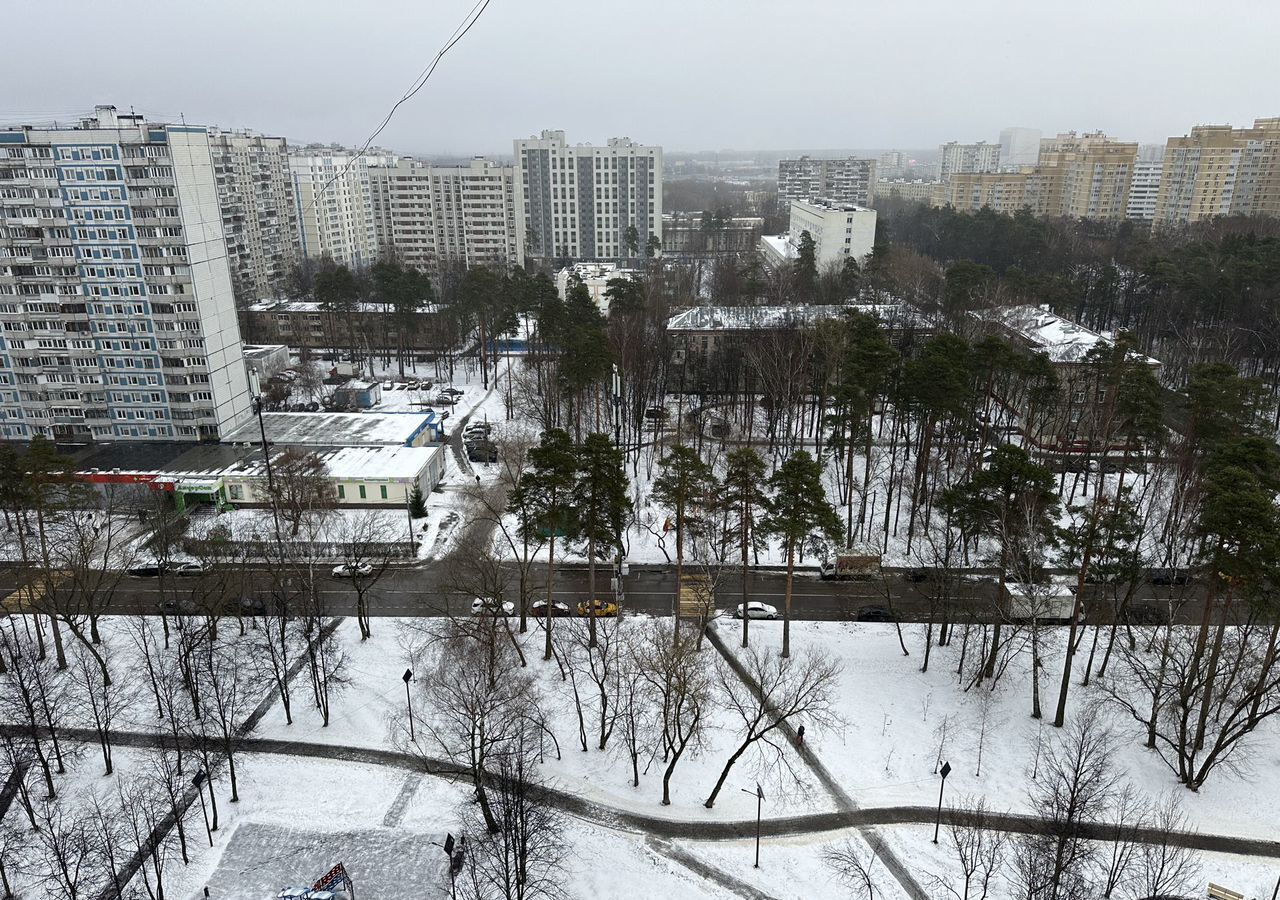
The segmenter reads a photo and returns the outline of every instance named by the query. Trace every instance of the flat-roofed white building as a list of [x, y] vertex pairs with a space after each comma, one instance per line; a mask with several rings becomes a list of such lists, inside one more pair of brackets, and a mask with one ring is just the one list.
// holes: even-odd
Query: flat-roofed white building
[[762, 237], [760, 247], [767, 263], [778, 266], [796, 259], [802, 235], [807, 231], [815, 243], [815, 261], [819, 272], [830, 266], [842, 266], [846, 259], [852, 258], [860, 262], [871, 253], [874, 245], [877, 214], [875, 210], [855, 204], [821, 199], [812, 201], [792, 201], [789, 228], [785, 235]]
[[581, 283], [589, 292], [593, 301], [602, 313], [608, 314], [609, 300], [606, 294], [609, 282], [616, 279], [635, 279], [638, 273], [633, 270], [620, 268], [616, 263], [577, 263], [572, 266], [563, 268], [556, 273], [555, 282], [560, 298], [565, 300], [573, 283]]

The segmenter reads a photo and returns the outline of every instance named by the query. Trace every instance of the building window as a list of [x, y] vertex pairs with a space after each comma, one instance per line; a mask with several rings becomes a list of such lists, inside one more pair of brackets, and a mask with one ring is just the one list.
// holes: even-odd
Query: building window
[[360, 499], [366, 499], [366, 486], [362, 484], [358, 486], [359, 494]]
[[238, 501], [243, 499], [243, 489], [241, 485], [236, 484], [228, 485], [228, 495], [230, 500]]
[[337, 495], [338, 499], [345, 499], [345, 487], [342, 485], [337, 485]]
[[381, 499], [388, 499], [388, 491], [386, 486], [382, 485], [380, 488], [380, 493]]

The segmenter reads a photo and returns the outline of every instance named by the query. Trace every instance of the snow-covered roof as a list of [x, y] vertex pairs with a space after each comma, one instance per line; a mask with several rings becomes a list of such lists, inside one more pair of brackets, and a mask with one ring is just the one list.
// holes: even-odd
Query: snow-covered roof
[[[302, 413], [264, 412], [262, 418], [268, 442], [286, 444], [355, 447], [409, 445], [435, 418], [434, 413], [426, 412], [330, 413]], [[223, 438], [224, 443], [241, 444], [256, 444], [262, 439], [257, 419], [251, 419]]]
[[853, 301], [840, 305], [747, 306], [697, 306], [672, 316], [667, 323], [667, 331], [740, 330], [775, 328], [785, 325], [809, 325], [837, 318], [851, 310], [877, 316], [883, 322], [891, 326], [904, 327], [908, 325], [927, 327], [927, 322], [917, 310], [903, 303], [858, 303]]
[[[248, 306], [249, 311], [257, 313], [318, 313], [324, 311], [323, 306], [318, 300], [310, 299], [263, 298], [256, 301]], [[366, 301], [353, 305], [357, 311], [368, 313], [381, 313], [390, 312], [390, 304]], [[431, 313], [438, 311], [438, 304], [424, 304], [418, 311]]]
[[798, 249], [791, 241], [788, 234], [781, 235], [762, 235], [760, 239], [762, 244], [766, 245], [776, 256], [785, 259], [794, 259], [798, 257]]
[[[1097, 332], [1052, 313], [1047, 307], [1030, 305], [998, 307], [971, 313], [978, 319], [996, 324], [1024, 339], [1031, 347], [1046, 354], [1053, 363], [1081, 363], [1094, 348], [1109, 346], [1115, 341], [1112, 335]], [[1153, 366], [1160, 365], [1157, 360], [1131, 351], [1130, 360], [1144, 361]]]
[[[315, 450], [315, 454], [324, 464], [330, 478], [337, 480], [363, 481], [383, 479], [416, 479], [443, 448], [439, 445], [417, 447], [395, 446], [365, 447], [344, 447]], [[266, 477], [260, 453], [253, 453], [223, 471], [224, 477]], [[280, 454], [273, 454], [274, 460]]]

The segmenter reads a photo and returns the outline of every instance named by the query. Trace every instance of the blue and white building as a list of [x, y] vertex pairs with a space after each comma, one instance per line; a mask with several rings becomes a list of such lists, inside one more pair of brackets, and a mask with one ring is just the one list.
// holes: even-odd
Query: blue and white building
[[250, 392], [243, 360], [209, 135], [203, 126], [152, 123], [103, 105], [77, 125], [0, 127], [0, 438], [23, 440], [39, 435], [65, 442], [140, 440], [215, 440], [250, 418]]

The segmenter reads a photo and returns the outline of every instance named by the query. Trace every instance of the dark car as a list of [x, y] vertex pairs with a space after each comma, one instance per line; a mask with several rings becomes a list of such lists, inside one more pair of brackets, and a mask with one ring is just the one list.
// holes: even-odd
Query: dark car
[[468, 459], [473, 462], [492, 463], [496, 463], [498, 459], [498, 454], [496, 445], [488, 442], [476, 442], [467, 446], [467, 451]]
[[1188, 585], [1191, 580], [1191, 573], [1185, 569], [1177, 568], [1151, 568], [1148, 574], [1148, 579], [1151, 584], [1161, 586]]
[[887, 607], [879, 605], [868, 605], [859, 609], [856, 615], [856, 621], [861, 622], [892, 622], [896, 621], [896, 617], [892, 611]]
[[146, 565], [133, 567], [128, 570], [127, 574], [134, 577], [158, 577], [162, 571], [162, 567], [157, 564], [155, 565]]
[[903, 572], [903, 579], [912, 583], [920, 583], [928, 580], [932, 577], [932, 573], [928, 569], [920, 568], [912, 568]]

